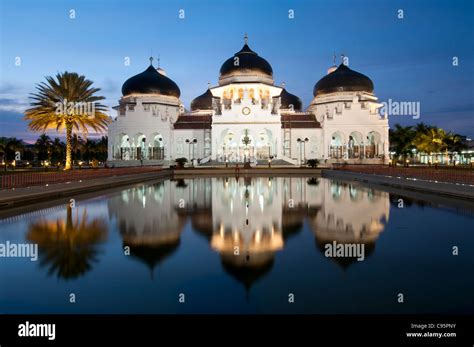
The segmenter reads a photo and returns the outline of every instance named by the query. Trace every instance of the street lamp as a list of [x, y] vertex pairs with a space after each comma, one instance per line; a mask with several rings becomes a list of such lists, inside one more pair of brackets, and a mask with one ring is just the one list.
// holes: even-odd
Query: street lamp
[[[306, 160], [305, 153], [305, 146], [308, 141], [309, 143], [309, 139], [307, 137], [305, 138], [297, 138], [297, 141], [300, 146], [300, 165], [301, 167], [303, 161], [303, 164]], [[303, 155], [301, 154], [301, 150], [303, 147]]]
[[[194, 146], [197, 142], [197, 139], [195, 138], [191, 138], [193, 139], [186, 139], [185, 142], [189, 145], [188, 154], [188, 158], [189, 156], [192, 164], [192, 166], [194, 166], [193, 162], [194, 158]], [[192, 159], [191, 156], [191, 145], [192, 147]]]

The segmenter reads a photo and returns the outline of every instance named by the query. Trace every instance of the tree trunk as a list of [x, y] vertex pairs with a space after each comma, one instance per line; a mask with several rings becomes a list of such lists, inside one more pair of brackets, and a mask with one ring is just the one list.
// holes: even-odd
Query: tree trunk
[[72, 124], [68, 123], [66, 125], [66, 161], [65, 170], [69, 170], [72, 169]]

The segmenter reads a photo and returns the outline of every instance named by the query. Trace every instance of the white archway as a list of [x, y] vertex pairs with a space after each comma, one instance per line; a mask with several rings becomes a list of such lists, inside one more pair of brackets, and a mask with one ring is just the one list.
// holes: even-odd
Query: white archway
[[273, 142], [274, 142], [273, 138], [272, 133], [269, 129], [265, 129], [261, 131], [260, 131], [258, 135], [257, 136], [255, 146], [256, 148], [255, 155], [257, 159], [269, 159], [272, 155], [274, 151], [273, 146]]
[[132, 152], [131, 147], [130, 138], [127, 134], [123, 133], [120, 133], [117, 138], [116, 142], [116, 146], [117, 150], [114, 154], [114, 159], [119, 160], [130, 160], [132, 156]]
[[148, 159], [147, 158], [147, 154], [146, 137], [142, 132], [138, 133], [134, 136], [136, 142], [132, 143], [132, 146], [135, 145], [135, 149], [133, 155], [133, 159], [138, 160]]
[[383, 152], [381, 141], [381, 134], [375, 131], [370, 131], [366, 137], [367, 143], [365, 147], [365, 157], [368, 158], [375, 158], [379, 156], [381, 152]]
[[234, 162], [239, 160], [237, 158], [238, 154], [238, 150], [237, 137], [234, 132], [227, 128], [222, 131], [220, 137], [220, 142], [218, 150], [219, 158], [220, 161], [225, 161]]
[[165, 155], [164, 150], [165, 146], [164, 145], [164, 139], [161, 133], [153, 133], [150, 138], [150, 141], [148, 145], [148, 158], [152, 160], [163, 160]]
[[339, 131], [335, 131], [331, 136], [330, 144], [329, 149], [329, 157], [338, 159], [343, 158], [344, 154], [344, 145], [345, 147], [344, 138], [344, 134]]
[[352, 131], [349, 135], [347, 145], [347, 152], [348, 158], [362, 158], [363, 156], [363, 148], [364, 144], [363, 140], [363, 136], [360, 132], [356, 131]]

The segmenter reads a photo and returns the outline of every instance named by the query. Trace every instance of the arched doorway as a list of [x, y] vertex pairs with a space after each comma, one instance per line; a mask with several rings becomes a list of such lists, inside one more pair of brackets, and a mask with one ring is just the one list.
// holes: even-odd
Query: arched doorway
[[146, 135], [142, 134], [143, 133], [138, 133], [135, 137], [136, 137], [135, 154], [133, 159], [138, 160], [148, 159], [147, 158]]
[[329, 152], [330, 159], [331, 158], [339, 159], [344, 157], [344, 145], [343, 140], [344, 136], [341, 132], [337, 131], [338, 132], [333, 133], [331, 137]]
[[238, 162], [239, 161], [245, 162], [249, 161], [253, 161], [255, 158], [256, 153], [255, 152], [255, 148], [256, 142], [252, 134], [251, 133], [250, 129], [244, 129], [241, 133], [238, 146], [239, 146]]
[[121, 160], [130, 160], [132, 156], [131, 149], [130, 139], [128, 135], [121, 133], [118, 138], [118, 151], [114, 154], [114, 159]]
[[273, 142], [272, 133], [267, 129], [260, 131], [259, 133], [256, 140], [256, 158], [259, 159], [269, 159], [272, 154], [272, 140]]
[[363, 156], [363, 138], [361, 133], [357, 131], [354, 131], [350, 133], [347, 144], [348, 158], [362, 158]]
[[220, 147], [218, 151], [220, 153], [219, 160], [222, 161], [234, 162], [237, 161], [238, 152], [238, 148], [236, 138], [236, 136], [233, 131], [229, 130], [230, 129], [225, 129], [221, 134], [221, 138]]
[[380, 139], [381, 137], [379, 133], [375, 131], [372, 131], [368, 133], [367, 138], [367, 143], [365, 147], [365, 157], [368, 158], [374, 158], [378, 157], [381, 151], [380, 144]]
[[152, 160], [163, 160], [164, 158], [164, 143], [163, 136], [160, 134], [155, 134], [153, 135], [152, 136], [152, 140], [149, 144], [149, 158]]

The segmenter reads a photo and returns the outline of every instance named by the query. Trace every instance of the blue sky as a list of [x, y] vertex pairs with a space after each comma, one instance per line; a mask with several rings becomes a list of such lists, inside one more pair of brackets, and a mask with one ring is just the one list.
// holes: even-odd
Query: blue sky
[[[388, 1], [378, 0], [266, 1], [259, 0], [219, 1], [159, 1], [123, 0], [51, 1], [0, 0], [1, 49], [0, 58], [0, 136], [15, 136], [29, 140], [36, 138], [38, 134], [28, 132], [21, 113], [28, 105], [28, 95], [45, 76], [66, 70], [84, 74], [100, 88], [108, 106], [116, 105], [121, 93], [121, 85], [128, 78], [148, 67], [150, 54], [160, 57], [161, 66], [180, 88], [182, 101], [188, 108], [192, 99], [205, 91], [208, 82], [216, 86], [220, 65], [242, 47], [244, 32], [248, 33], [250, 47], [271, 63], [276, 84], [286, 81], [287, 90], [299, 96], [306, 107], [311, 100], [313, 87], [332, 63], [332, 53], [348, 55], [350, 68], [370, 76], [375, 85], [375, 92], [380, 100], [416, 101], [421, 103], [421, 118], [415, 121], [409, 116], [392, 116], [390, 123], [414, 124], [421, 121], [474, 137], [474, 2], [470, 0]], [[459, 57], [459, 67], [452, 66], [453, 56]], [[289, 9], [294, 10], [294, 19], [287, 18]], [[404, 19], [398, 19], [398, 9], [403, 9]], [[21, 57], [21, 66], [15, 66], [15, 57]], [[76, 19], [69, 18], [71, 8], [75, 10]], [[124, 64], [125, 57], [131, 57], [130, 67]], [[178, 17], [181, 8], [186, 16], [183, 20]]]

